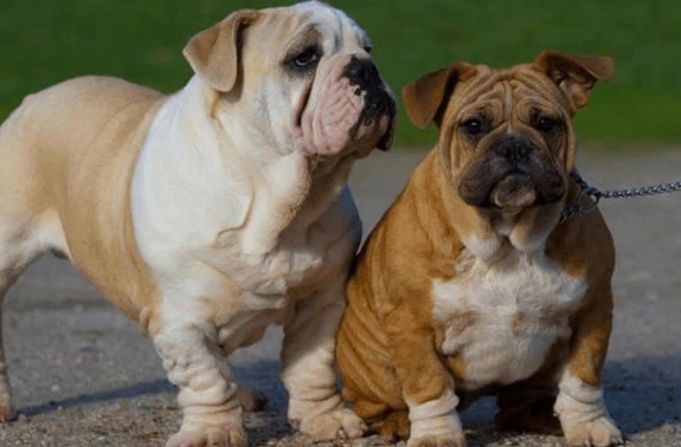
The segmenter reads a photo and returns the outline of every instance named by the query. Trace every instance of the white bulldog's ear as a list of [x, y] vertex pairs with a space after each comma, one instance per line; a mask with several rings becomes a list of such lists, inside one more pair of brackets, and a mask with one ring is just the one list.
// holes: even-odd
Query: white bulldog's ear
[[566, 95], [570, 101], [573, 113], [587, 104], [590, 93], [597, 81], [606, 81], [614, 74], [614, 62], [612, 58], [608, 57], [565, 54], [550, 49], [542, 52], [532, 64], [534, 69], [548, 76]]
[[244, 28], [252, 24], [258, 18], [258, 10], [241, 10], [233, 13], [223, 20], [210, 28], [200, 32], [191, 38], [183, 50], [183, 54], [195, 73], [214, 89], [223, 92], [229, 92], [236, 84], [239, 72], [239, 58], [241, 41], [240, 37]]
[[430, 122], [434, 122], [439, 128], [446, 107], [457, 83], [466, 81], [475, 75], [477, 71], [474, 65], [464, 62], [456, 62], [451, 65], [426, 74], [417, 80], [405, 86], [402, 91], [405, 108], [410, 119], [416, 126], [422, 129], [426, 127]]

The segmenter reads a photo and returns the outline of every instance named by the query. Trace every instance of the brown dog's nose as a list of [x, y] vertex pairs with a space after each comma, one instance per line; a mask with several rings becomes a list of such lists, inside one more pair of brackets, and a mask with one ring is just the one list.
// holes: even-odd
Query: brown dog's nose
[[379, 73], [372, 59], [360, 59], [354, 56], [353, 56], [350, 62], [345, 68], [344, 75], [354, 84], [358, 84], [359, 86], [366, 87], [378, 84], [380, 79]]
[[530, 143], [524, 138], [513, 135], [504, 138], [497, 143], [495, 149], [496, 154], [514, 163], [520, 163], [527, 162], [532, 149]]

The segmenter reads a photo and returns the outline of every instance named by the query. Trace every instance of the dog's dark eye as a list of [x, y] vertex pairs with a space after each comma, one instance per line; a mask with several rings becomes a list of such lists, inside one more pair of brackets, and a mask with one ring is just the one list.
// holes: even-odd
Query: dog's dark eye
[[476, 136], [480, 135], [483, 131], [483, 124], [481, 120], [476, 118], [472, 118], [462, 122], [461, 126], [464, 130], [469, 136]]
[[373, 50], [373, 47], [371, 46], [367, 46], [363, 48], [365, 52], [368, 52], [366, 53], [371, 54]]
[[537, 121], [536, 125], [537, 129], [544, 133], [548, 133], [555, 129], [558, 125], [557, 121], [551, 118], [547, 117], [540, 117]]
[[318, 62], [319, 58], [319, 53], [316, 47], [310, 47], [295, 56], [291, 61], [292, 65], [298, 68], [305, 68], [313, 66]]

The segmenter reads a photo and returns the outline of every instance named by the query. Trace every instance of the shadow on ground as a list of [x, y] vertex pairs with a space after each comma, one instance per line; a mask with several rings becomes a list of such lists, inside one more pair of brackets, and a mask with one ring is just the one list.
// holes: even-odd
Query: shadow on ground
[[[655, 429], [666, 424], [678, 424], [681, 419], [681, 356], [620, 359], [608, 362], [604, 373], [607, 404], [611, 414], [626, 435], [633, 435]], [[279, 378], [279, 366], [277, 361], [265, 360], [238, 366], [233, 369], [239, 381], [265, 394], [268, 399], [265, 418], [258, 422], [246, 420], [254, 446], [267, 440], [258, 435], [263, 424], [281, 426], [277, 433], [285, 437], [291, 433], [285, 421], [286, 394]], [[100, 392], [90, 393], [20, 409], [21, 413], [31, 417], [63, 409], [119, 400], [132, 399], [148, 395], [169, 394], [169, 399], [174, 400], [175, 387], [165, 380], [157, 380]], [[491, 397], [478, 402], [464, 412], [462, 416], [465, 427], [475, 432], [491, 430], [495, 404]]]
[[111, 390], [84, 394], [59, 400], [52, 400], [43, 404], [27, 406], [18, 410], [19, 413], [31, 417], [47, 414], [51, 412], [94, 404], [109, 402], [124, 399], [133, 399], [144, 396], [174, 392], [174, 386], [165, 380], [155, 380], [157, 381], [146, 382], [118, 388]]

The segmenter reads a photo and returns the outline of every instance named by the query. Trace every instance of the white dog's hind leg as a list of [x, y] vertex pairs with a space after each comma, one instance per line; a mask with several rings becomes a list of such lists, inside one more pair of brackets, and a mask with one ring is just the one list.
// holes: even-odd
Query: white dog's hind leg
[[8, 271], [0, 271], [0, 422], [6, 422], [10, 420], [13, 415], [7, 364], [3, 341], [2, 314], [2, 306], [4, 297], [12, 282], [11, 275], [8, 274]]
[[296, 303], [295, 315], [285, 326], [285, 335], [282, 354], [282, 379], [290, 397], [289, 402], [288, 417], [292, 424], [299, 426], [301, 431], [310, 435], [316, 440], [328, 440], [342, 438], [353, 438], [362, 436], [367, 429], [363, 421], [349, 409], [345, 408], [336, 386], [336, 375], [333, 367], [334, 363], [335, 337], [344, 307], [344, 290], [341, 284], [322, 293]]
[[183, 412], [183, 419], [180, 431], [169, 440], [165, 447], [197, 447], [207, 445], [213, 447], [241, 447], [246, 445], [246, 436], [242, 423], [242, 409], [238, 394], [238, 388], [227, 365], [219, 354], [210, 350], [204, 334], [195, 328], [172, 326], [163, 329], [153, 338], [168, 375], [169, 380], [179, 388], [178, 402]]
[[2, 311], [4, 298], [8, 290], [18, 277], [26, 268], [41, 252], [35, 238], [31, 237], [27, 230], [18, 230], [11, 233], [2, 232], [2, 221], [0, 221], [0, 422], [5, 422], [11, 420], [13, 416], [7, 361], [3, 342]]

